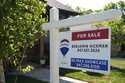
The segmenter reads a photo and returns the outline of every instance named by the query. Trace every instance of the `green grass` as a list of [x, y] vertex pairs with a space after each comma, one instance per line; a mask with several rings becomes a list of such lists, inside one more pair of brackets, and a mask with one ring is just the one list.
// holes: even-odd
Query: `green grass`
[[112, 59], [111, 62], [112, 68], [111, 66], [111, 71], [109, 75], [104, 75], [96, 73], [86, 72], [79, 71], [75, 70], [68, 70], [62, 69], [60, 74], [63, 76], [65, 76], [81, 80], [86, 81], [90, 83], [125, 83], [125, 60], [120, 60]]
[[[32, 77], [29, 77], [18, 75], [18, 78], [16, 83], [48, 83], [46, 82], [45, 82], [31, 78]], [[6, 83], [15, 83], [16, 76], [14, 75], [7, 75], [6, 78]]]
[[112, 59], [111, 62], [112, 66], [122, 69], [125, 69], [125, 58], [124, 60], [122, 59], [123, 60], [117, 59]]

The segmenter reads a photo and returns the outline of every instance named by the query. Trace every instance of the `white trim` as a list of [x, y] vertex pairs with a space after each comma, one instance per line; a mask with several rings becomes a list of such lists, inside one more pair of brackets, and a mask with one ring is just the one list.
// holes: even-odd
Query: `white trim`
[[67, 77], [62, 77], [64, 76], [60, 77], [61, 80], [66, 82], [63, 83], [87, 83], [89, 82], [83, 81], [82, 81], [74, 79]]

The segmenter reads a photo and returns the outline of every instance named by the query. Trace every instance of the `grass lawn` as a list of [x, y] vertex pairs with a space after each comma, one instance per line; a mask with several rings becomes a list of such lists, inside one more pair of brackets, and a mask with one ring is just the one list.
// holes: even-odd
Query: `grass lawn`
[[108, 75], [107, 76], [105, 75], [94, 73], [89, 72], [85, 72], [74, 70], [68, 70], [62, 69], [60, 74], [63, 76], [65, 76], [81, 80], [86, 81], [90, 83], [125, 83], [125, 60], [120, 60], [112, 59], [111, 62], [112, 67], [111, 68], [111, 73]]
[[[39, 80], [34, 79], [30, 77], [23, 76], [19, 75], [18, 78], [17, 82], [16, 83], [46, 83], [48, 82], [43, 82]], [[6, 78], [6, 83], [15, 83], [15, 78], [17, 76], [13, 75], [7, 75]]]

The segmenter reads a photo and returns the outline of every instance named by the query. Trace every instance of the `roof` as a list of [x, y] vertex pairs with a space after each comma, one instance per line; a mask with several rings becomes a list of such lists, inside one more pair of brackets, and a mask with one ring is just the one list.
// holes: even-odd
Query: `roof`
[[54, 7], [65, 10], [75, 12], [74, 10], [66, 5], [63, 4], [56, 0], [45, 0], [50, 7]]

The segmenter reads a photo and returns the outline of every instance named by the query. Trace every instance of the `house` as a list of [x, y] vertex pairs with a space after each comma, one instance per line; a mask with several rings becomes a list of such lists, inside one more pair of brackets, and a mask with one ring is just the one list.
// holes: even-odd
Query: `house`
[[[40, 39], [38, 39], [40, 40], [36, 42], [34, 47], [27, 52], [30, 52], [26, 55], [28, 55], [26, 60], [29, 62], [40, 64], [40, 60], [43, 60], [43, 58], [46, 62], [46, 64], [49, 64], [49, 54], [50, 56], [49, 51], [49, 34], [48, 32], [47, 36]], [[60, 19], [65, 19], [69, 17], [78, 15], [78, 13], [76, 12], [71, 8], [55, 0], [44, 0], [44, 2], [46, 2], [48, 6], [47, 15], [49, 18], [49, 9], [53, 7], [55, 7], [59, 9], [59, 19], [62, 20]]]

